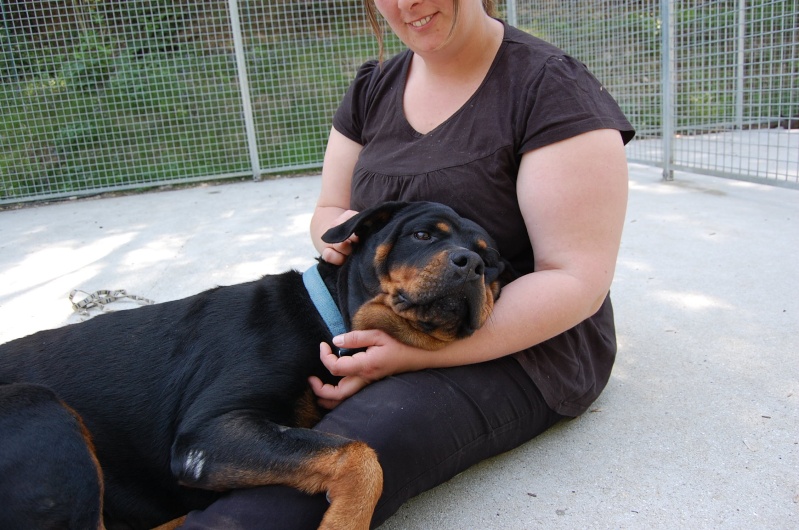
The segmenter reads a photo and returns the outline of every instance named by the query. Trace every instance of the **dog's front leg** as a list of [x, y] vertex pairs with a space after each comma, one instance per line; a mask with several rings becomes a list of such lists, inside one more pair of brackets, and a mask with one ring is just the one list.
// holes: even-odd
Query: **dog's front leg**
[[368, 529], [372, 514], [382, 489], [382, 471], [374, 451], [363, 443], [307, 429], [284, 427], [263, 419], [256, 412], [235, 411], [204, 422], [202, 427], [184, 431], [179, 434], [172, 448], [172, 471], [181, 483], [188, 486], [219, 491], [272, 484], [283, 484], [311, 494], [326, 492], [331, 503], [319, 528], [327, 529]]

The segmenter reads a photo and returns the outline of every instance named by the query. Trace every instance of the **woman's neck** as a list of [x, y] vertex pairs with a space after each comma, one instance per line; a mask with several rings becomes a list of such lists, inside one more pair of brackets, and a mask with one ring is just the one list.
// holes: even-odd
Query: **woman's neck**
[[406, 81], [403, 97], [403, 108], [407, 122], [419, 133], [426, 134], [447, 120], [461, 108], [480, 87], [489, 71], [502, 41], [505, 26], [493, 19], [488, 19], [492, 25], [486, 25], [478, 35], [460, 43], [456, 34], [447, 46], [454, 50], [459, 43], [464, 45], [453, 57], [447, 57], [443, 49], [421, 55], [417, 54], [413, 56]]

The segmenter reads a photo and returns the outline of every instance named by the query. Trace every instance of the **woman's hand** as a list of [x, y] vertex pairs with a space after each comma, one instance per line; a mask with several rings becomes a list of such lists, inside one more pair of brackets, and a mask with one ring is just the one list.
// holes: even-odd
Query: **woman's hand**
[[350, 210], [350, 194], [352, 175], [362, 146], [348, 138], [332, 127], [329, 137], [322, 169], [322, 187], [310, 225], [312, 242], [324, 261], [337, 265], [342, 265], [351, 251], [352, 238], [346, 242], [331, 245], [321, 240], [321, 236], [329, 229], [342, 223], [351, 218], [356, 212]]
[[351, 356], [337, 357], [327, 343], [320, 343], [320, 358], [331, 374], [342, 378], [337, 385], [325, 384], [315, 376], [310, 378], [309, 382], [321, 406], [331, 409], [369, 384], [394, 374], [420, 369], [412, 360], [419, 354], [430, 354], [403, 344], [397, 341], [384, 332], [377, 330], [357, 330], [334, 337], [333, 341], [336, 346], [351, 349], [368, 348], [363, 352], [359, 352]]
[[[334, 265], [342, 265], [346, 260], [352, 251], [352, 245], [358, 241], [357, 236], [353, 235], [341, 243], [326, 244], [320, 253], [323, 260]], [[345, 222], [359, 212], [352, 210], [345, 210], [333, 220], [329, 226], [331, 228]]]

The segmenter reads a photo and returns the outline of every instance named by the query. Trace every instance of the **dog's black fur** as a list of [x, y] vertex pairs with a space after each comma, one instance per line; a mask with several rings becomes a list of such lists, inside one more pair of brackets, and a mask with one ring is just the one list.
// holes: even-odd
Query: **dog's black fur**
[[[216, 288], [185, 299], [100, 316], [83, 323], [41, 332], [0, 346], [0, 528], [98, 528], [100, 512], [107, 528], [150, 528], [212, 503], [223, 490], [275, 483], [286, 484], [311, 493], [327, 491], [332, 503], [321, 526], [328, 528], [366, 528], [382, 487], [382, 474], [374, 452], [363, 444], [308, 429], [322, 416], [306, 381], [311, 374], [333, 381], [319, 359], [319, 343], [332, 338], [304, 288], [300, 273], [292, 271], [243, 284]], [[323, 235], [326, 242], [341, 242], [354, 233], [360, 241], [342, 267], [319, 262], [320, 272], [350, 327], [383, 329], [401, 341], [432, 350], [471, 333], [485, 321], [497, 296], [503, 265], [489, 236], [478, 225], [457, 216], [451, 209], [434, 203], [390, 203], [361, 213]]]

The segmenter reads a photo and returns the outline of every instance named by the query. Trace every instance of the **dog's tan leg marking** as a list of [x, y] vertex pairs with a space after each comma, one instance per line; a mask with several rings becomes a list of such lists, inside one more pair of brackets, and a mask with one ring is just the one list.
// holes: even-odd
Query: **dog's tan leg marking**
[[333, 455], [317, 459], [315, 464], [319, 466], [319, 475], [327, 475], [327, 489], [330, 505], [320, 525], [320, 530], [368, 530], [375, 507], [382, 491], [383, 474], [375, 452], [365, 444], [360, 442], [354, 442], [343, 447]]
[[310, 455], [294, 466], [260, 472], [251, 468], [221, 466], [208, 475], [209, 484], [225, 485], [224, 489], [229, 489], [274, 484], [286, 485], [310, 494], [327, 493], [330, 504], [319, 528], [326, 530], [368, 530], [374, 509], [382, 491], [383, 474], [375, 452], [365, 443], [352, 441], [339, 446], [326, 448]]
[[322, 415], [316, 403], [317, 398], [309, 387], [296, 403], [294, 411], [295, 426], [303, 428], [311, 428], [321, 420]]

